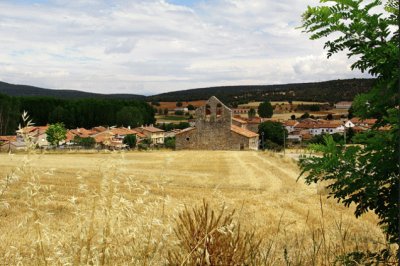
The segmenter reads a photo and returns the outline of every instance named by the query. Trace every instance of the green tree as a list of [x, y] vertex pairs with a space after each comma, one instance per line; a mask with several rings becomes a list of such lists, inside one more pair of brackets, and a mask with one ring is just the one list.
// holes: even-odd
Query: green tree
[[141, 111], [136, 107], [124, 106], [117, 114], [117, 125], [122, 126], [128, 126], [137, 127], [144, 124], [144, 121], [143, 116]]
[[76, 145], [84, 147], [89, 149], [94, 147], [96, 143], [95, 139], [92, 137], [85, 137], [75, 136], [73, 140], [73, 141]]
[[65, 128], [63, 123], [57, 123], [50, 125], [46, 131], [47, 138], [46, 136], [46, 138], [49, 143], [58, 147], [60, 142], [66, 139], [66, 135], [67, 131]]
[[167, 109], [169, 108], [165, 108], [164, 111], [164, 115], [168, 115], [169, 110]]
[[[400, 241], [399, 220], [399, 168], [399, 96], [398, 90], [399, 80], [399, 1], [389, 0], [384, 7], [387, 13], [387, 17], [374, 11], [382, 5], [380, 1], [371, 1], [364, 3], [359, 0], [321, 0], [321, 2], [330, 4], [316, 7], [309, 7], [303, 15], [303, 27], [304, 31], [312, 34], [310, 39], [331, 38], [324, 43], [329, 57], [346, 49], [348, 57], [355, 57], [355, 61], [351, 67], [368, 73], [376, 77], [375, 83], [370, 92], [357, 96], [352, 105], [354, 114], [363, 118], [373, 117], [378, 118], [378, 123], [367, 133], [361, 133], [355, 136], [365, 144], [361, 146], [350, 146], [338, 145], [330, 136], [326, 136], [324, 143], [310, 146], [311, 150], [322, 152], [322, 157], [312, 157], [302, 158], [300, 162], [301, 169], [307, 183], [329, 180], [331, 195], [346, 206], [355, 205], [355, 213], [357, 217], [372, 209], [380, 219], [379, 223], [387, 235], [390, 242]], [[388, 126], [390, 130], [383, 131], [377, 130], [382, 126]]]
[[305, 119], [310, 117], [310, 114], [307, 112], [300, 116], [301, 119]]
[[[268, 144], [268, 141], [269, 141], [280, 146], [283, 146], [284, 142], [284, 138], [287, 138], [288, 133], [284, 126], [281, 123], [272, 121], [268, 121], [261, 123], [258, 128], [258, 131], [259, 135], [263, 136], [264, 142], [264, 143]], [[268, 148], [268, 145], [264, 147], [261, 148]]]
[[250, 108], [249, 112], [248, 113], [248, 118], [252, 119], [253, 118], [256, 116], [256, 110], [254, 108]]
[[292, 116], [291, 114], [291, 120], [295, 120], [296, 118], [297, 117], [293, 114]]
[[190, 104], [187, 106], [188, 110], [192, 110], [191, 111], [196, 109], [195, 106], [194, 106], [191, 104]]
[[328, 120], [333, 120], [333, 115], [332, 114], [328, 114], [326, 118]]
[[0, 135], [15, 134], [15, 130], [16, 130], [18, 126], [19, 116], [19, 102], [16, 98], [7, 96], [7, 95], [0, 94]]
[[123, 140], [123, 144], [125, 144], [131, 149], [136, 147], [136, 141], [137, 143], [136, 135], [132, 134], [129, 134], [125, 136]]
[[268, 118], [272, 117], [273, 113], [273, 108], [270, 102], [271, 101], [265, 101], [259, 105], [258, 109], [258, 113], [260, 117], [264, 118]]
[[175, 137], [166, 137], [164, 140], [164, 144], [166, 148], [175, 149]]
[[182, 107], [183, 105], [183, 103], [179, 101], [176, 103], [176, 107]]

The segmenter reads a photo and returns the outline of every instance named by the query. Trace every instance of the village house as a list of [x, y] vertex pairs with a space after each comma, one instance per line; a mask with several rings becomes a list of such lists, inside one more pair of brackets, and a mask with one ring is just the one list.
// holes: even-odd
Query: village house
[[377, 119], [363, 119], [356, 117], [354, 117], [349, 121], [355, 126], [370, 128], [377, 122]]
[[0, 136], [0, 151], [8, 151], [6, 152], [17, 150], [18, 148], [18, 144], [16, 143], [17, 139], [17, 137], [15, 136]]
[[295, 131], [299, 132], [303, 130], [308, 131], [308, 133], [312, 135], [313, 136], [324, 134], [331, 134], [340, 133], [340, 134], [344, 133], [345, 127], [342, 121], [338, 120], [320, 120], [306, 119], [290, 127], [289, 128], [293, 131], [289, 132], [291, 133]]
[[196, 126], [185, 129], [176, 134], [176, 149], [179, 150], [185, 149], [200, 150], [258, 150], [258, 134], [243, 127], [237, 119], [233, 122], [232, 114], [232, 110], [226, 106], [213, 95], [206, 103], [206, 104], [196, 109]]
[[145, 135], [146, 137], [147, 138], [151, 140], [152, 144], [164, 144], [165, 132], [164, 130], [157, 128], [152, 125], [148, 126], [143, 126], [136, 128], [135, 127], [135, 131], [139, 132]]
[[295, 120], [288, 120], [283, 123], [283, 124], [288, 132], [289, 133], [293, 132], [294, 130], [295, 132], [295, 127], [298, 123], [299, 125], [299, 122]]
[[[24, 139], [23, 135], [29, 136], [31, 142], [35, 144], [37, 147], [42, 148], [46, 148], [50, 146], [50, 144], [47, 140], [47, 136], [46, 132], [48, 128], [48, 126], [29, 126], [31, 127], [26, 127], [18, 130], [16, 131], [17, 135], [17, 139], [16, 142], [23, 143], [24, 143]], [[21, 147], [25, 146], [21, 144], [20, 145], [16, 145]]]

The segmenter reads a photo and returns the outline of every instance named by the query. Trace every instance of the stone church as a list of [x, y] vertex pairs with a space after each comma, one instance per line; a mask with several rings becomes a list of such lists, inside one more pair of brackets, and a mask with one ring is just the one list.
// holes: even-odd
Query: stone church
[[179, 150], [187, 149], [192, 150], [258, 150], [258, 134], [241, 127], [232, 124], [232, 110], [226, 106], [213, 95], [206, 103], [206, 105], [196, 109], [195, 117], [196, 117], [195, 127], [188, 128], [176, 134], [176, 149]]

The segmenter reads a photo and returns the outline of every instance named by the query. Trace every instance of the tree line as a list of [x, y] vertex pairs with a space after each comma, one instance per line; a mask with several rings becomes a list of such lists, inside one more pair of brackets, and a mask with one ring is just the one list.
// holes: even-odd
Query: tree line
[[14, 134], [19, 122], [20, 115], [23, 111], [27, 111], [35, 125], [44, 125], [62, 122], [68, 128], [75, 128], [79, 127], [90, 128], [97, 126], [127, 126], [136, 127], [142, 125], [155, 123], [155, 110], [144, 101], [139, 100], [101, 99], [80, 99], [74, 100], [60, 99], [48, 97], [12, 97], [0, 94], [0, 135]]
[[352, 101], [356, 95], [369, 91], [372, 87], [376, 79], [347, 79], [343, 80], [336, 80], [321, 82], [274, 85], [248, 85], [230, 86], [212, 87], [171, 92], [150, 96], [145, 100], [154, 102], [165, 101], [172, 101], [179, 102], [199, 100], [205, 100], [212, 96], [215, 96], [230, 107], [236, 107], [240, 104], [244, 104], [250, 101], [256, 101], [267, 98], [271, 101], [307, 101], [328, 102], [335, 103], [341, 101]]

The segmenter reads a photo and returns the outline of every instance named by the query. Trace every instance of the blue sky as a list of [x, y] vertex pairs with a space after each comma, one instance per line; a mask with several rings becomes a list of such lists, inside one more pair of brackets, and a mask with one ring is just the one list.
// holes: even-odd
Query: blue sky
[[104, 93], [118, 93], [153, 94], [176, 90], [210, 86], [275, 84], [319, 81], [368, 76], [349, 69], [351, 64], [344, 54], [335, 56], [328, 60], [323, 49], [323, 41], [312, 41], [296, 27], [300, 25], [301, 14], [309, 5], [318, 4], [313, 0], [279, 0], [212, 0], [146, 0], [126, 1], [86, 0], [78, 1], [56, 0], [12, 0], [0, 2], [0, 81], [59, 89], [72, 89]]

